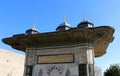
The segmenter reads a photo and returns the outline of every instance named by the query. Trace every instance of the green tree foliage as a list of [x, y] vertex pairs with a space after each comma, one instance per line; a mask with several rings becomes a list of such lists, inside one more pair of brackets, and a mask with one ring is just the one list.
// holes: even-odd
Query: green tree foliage
[[109, 65], [111, 66], [107, 69], [106, 70], [104, 73], [104, 76], [120, 76], [120, 65], [118, 64], [111, 64], [113, 65]]

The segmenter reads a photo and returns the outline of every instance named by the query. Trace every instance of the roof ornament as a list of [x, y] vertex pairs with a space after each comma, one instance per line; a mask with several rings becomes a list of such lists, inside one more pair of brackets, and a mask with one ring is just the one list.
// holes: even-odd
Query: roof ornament
[[64, 23], [66, 23], [66, 16], [64, 16]]
[[83, 22], [86, 22], [87, 21], [85, 13], [84, 15]]
[[31, 29], [26, 30], [26, 34], [38, 34], [39, 32], [37, 28], [36, 30], [36, 22], [34, 22]]
[[63, 23], [60, 24], [56, 29], [56, 31], [62, 31], [69, 30], [71, 27], [71, 25], [66, 22], [66, 17], [64, 15], [64, 19]]
[[32, 26], [32, 29], [36, 29], [36, 22], [34, 22]]
[[82, 22], [81, 22], [77, 25], [79, 29], [80, 28], [90, 28], [94, 27], [93, 23], [92, 23], [88, 21], [87, 20], [85, 14]]
[[64, 20], [63, 24], [66, 26], [69, 26], [70, 28], [71, 25], [67, 23], [66, 18], [66, 16], [64, 16]]

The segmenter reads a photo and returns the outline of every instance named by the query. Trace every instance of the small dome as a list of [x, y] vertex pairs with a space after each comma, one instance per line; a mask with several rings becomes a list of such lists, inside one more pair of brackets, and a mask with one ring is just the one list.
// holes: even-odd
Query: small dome
[[71, 27], [71, 25], [69, 24], [65, 21], [58, 26], [66, 26]]
[[86, 20], [86, 18], [84, 18], [83, 22], [81, 22], [76, 26], [79, 28], [90, 28], [94, 27], [94, 24]]
[[59, 25], [56, 29], [56, 31], [62, 31], [69, 30], [71, 27], [71, 25], [67, 23], [65, 19], [64, 18], [64, 22]]
[[39, 33], [38, 29], [35, 28], [35, 24], [32, 25], [34, 26], [30, 29], [26, 30], [26, 34], [39, 34]]

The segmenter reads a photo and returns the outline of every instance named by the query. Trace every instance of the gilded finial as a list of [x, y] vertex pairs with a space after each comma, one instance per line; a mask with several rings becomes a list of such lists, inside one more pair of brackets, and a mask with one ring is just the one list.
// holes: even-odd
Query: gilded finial
[[87, 21], [86, 16], [84, 13], [84, 17], [83, 21], [86, 22]]
[[36, 29], [36, 22], [34, 22], [32, 26], [33, 29]]
[[64, 23], [66, 23], [66, 16], [64, 16]]

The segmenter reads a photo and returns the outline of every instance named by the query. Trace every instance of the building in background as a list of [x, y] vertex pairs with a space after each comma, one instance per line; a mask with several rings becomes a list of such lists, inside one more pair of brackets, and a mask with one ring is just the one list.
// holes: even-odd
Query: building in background
[[25, 57], [22, 55], [12, 52], [6, 50], [0, 49], [0, 76], [23, 76], [24, 68], [24, 63]]
[[90, 22], [85, 19], [76, 26], [78, 27], [72, 27], [65, 21], [56, 28], [56, 31], [52, 32], [44, 33], [40, 33], [34, 26], [32, 29], [28, 29], [25, 34], [18, 34], [8, 38], [4, 38], [3, 41], [5, 43], [12, 46], [13, 48], [26, 52], [24, 76], [94, 76], [94, 57], [99, 57], [105, 54], [108, 46], [113, 40], [114, 38], [113, 36], [114, 30], [112, 27], [108, 26], [104, 26], [94, 27], [93, 23]]

